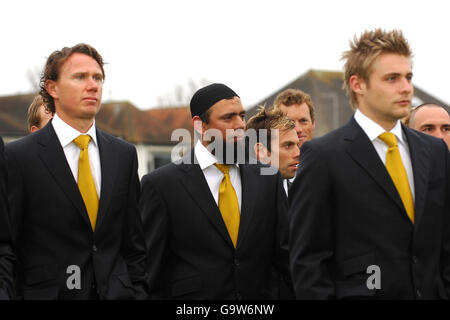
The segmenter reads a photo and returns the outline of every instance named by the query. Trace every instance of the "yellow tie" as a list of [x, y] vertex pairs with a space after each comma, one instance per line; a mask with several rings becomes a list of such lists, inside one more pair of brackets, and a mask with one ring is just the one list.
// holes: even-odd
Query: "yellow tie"
[[80, 152], [78, 166], [78, 186], [86, 207], [93, 231], [95, 228], [98, 210], [98, 203], [99, 201], [95, 185], [90, 166], [88, 150], [88, 145], [91, 139], [90, 135], [81, 135], [72, 141], [81, 149]]
[[397, 140], [394, 134], [389, 132], [385, 132], [379, 136], [382, 141], [387, 144], [389, 148], [386, 155], [386, 168], [390, 175], [394, 183], [403, 203], [409, 218], [414, 224], [414, 204], [406, 171], [403, 165], [397, 143]]
[[224, 175], [219, 188], [219, 209], [221, 213], [229, 234], [235, 247], [236, 247], [240, 220], [239, 205], [237, 197], [235, 190], [232, 185], [229, 173], [229, 165], [219, 164], [216, 163], [215, 165]]

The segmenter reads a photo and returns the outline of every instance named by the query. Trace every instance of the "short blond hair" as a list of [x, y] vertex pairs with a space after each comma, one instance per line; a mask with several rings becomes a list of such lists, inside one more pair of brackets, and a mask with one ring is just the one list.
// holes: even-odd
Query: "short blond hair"
[[407, 40], [405, 39], [401, 30], [385, 31], [379, 28], [371, 31], [366, 31], [361, 34], [359, 38], [355, 35], [353, 41], [350, 41], [350, 50], [346, 51], [342, 54], [341, 60], [345, 61], [344, 70], [344, 87], [350, 97], [351, 106], [355, 110], [357, 107], [357, 101], [355, 92], [353, 92], [350, 86], [350, 78], [355, 75], [361, 78], [368, 83], [372, 65], [377, 57], [384, 53], [392, 53], [401, 55], [412, 59], [412, 52]]
[[300, 105], [306, 103], [309, 109], [311, 120], [313, 124], [315, 121], [315, 113], [314, 106], [311, 99], [311, 96], [299, 89], [286, 89], [276, 96], [274, 103], [271, 109], [275, 110], [280, 109], [280, 106], [283, 105], [287, 107], [294, 105]]

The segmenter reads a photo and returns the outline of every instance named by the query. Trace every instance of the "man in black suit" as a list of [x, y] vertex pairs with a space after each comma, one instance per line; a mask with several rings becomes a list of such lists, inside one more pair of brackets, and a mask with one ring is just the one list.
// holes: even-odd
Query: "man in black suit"
[[271, 272], [274, 268], [289, 286], [290, 280], [288, 265], [287, 239], [286, 202], [279, 172], [274, 168], [257, 164], [236, 163], [237, 158], [246, 159], [235, 151], [243, 151], [243, 134], [245, 113], [240, 99], [234, 91], [222, 84], [212, 84], [197, 91], [192, 98], [190, 105], [195, 132], [200, 138], [191, 153], [185, 156], [181, 162], [168, 164], [143, 177], [140, 207], [149, 255], [149, 278], [152, 297], [162, 299], [267, 299], [278, 297], [277, 288], [273, 287]]
[[96, 128], [95, 117], [100, 108], [104, 75], [102, 56], [92, 47], [84, 43], [52, 53], [47, 61], [41, 81], [41, 94], [54, 117], [45, 127], [33, 134], [7, 145], [6, 150], [8, 165], [8, 191], [12, 229], [18, 264], [15, 270], [17, 295], [26, 299], [124, 299], [142, 298], [146, 296], [146, 249], [138, 207], [139, 183], [136, 152], [133, 146]]
[[[299, 146], [300, 142], [295, 129], [295, 122], [289, 118], [279, 109], [271, 109], [267, 110], [262, 106], [260, 111], [249, 119], [246, 125], [246, 133], [253, 129], [257, 138], [254, 144], [249, 146], [251, 152], [258, 161], [269, 164], [278, 168], [283, 179], [283, 186], [287, 195], [291, 183], [289, 180], [294, 178], [299, 161], [300, 151]], [[279, 133], [272, 135], [272, 131]], [[261, 135], [266, 133], [266, 138]]]
[[292, 185], [289, 210], [291, 270], [297, 298], [302, 299], [364, 298], [373, 299], [447, 299], [450, 292], [450, 202], [450, 163], [449, 154], [443, 141], [407, 128], [398, 121], [408, 114], [413, 93], [410, 48], [401, 31], [386, 32], [379, 29], [366, 32], [352, 42], [350, 50], [344, 53], [345, 67], [345, 82], [353, 107], [357, 109], [353, 118], [344, 126], [322, 137], [305, 143], [302, 148], [297, 177]]
[[13, 276], [12, 272], [15, 261], [15, 256], [13, 252], [12, 239], [8, 211], [6, 188], [6, 176], [7, 174], [5, 165], [4, 150], [4, 146], [2, 138], [0, 136], [0, 300], [11, 299], [13, 295]]

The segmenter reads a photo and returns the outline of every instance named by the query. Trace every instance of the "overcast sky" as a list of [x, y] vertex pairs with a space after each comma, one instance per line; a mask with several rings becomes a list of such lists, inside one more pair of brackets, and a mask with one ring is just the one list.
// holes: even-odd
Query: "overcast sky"
[[128, 100], [141, 109], [156, 107], [161, 98], [173, 92], [176, 85], [185, 85], [191, 80], [197, 83], [205, 81], [226, 83], [240, 95], [245, 107], [249, 107], [311, 69], [342, 71], [343, 64], [339, 59], [343, 51], [348, 49], [349, 39], [365, 30], [380, 27], [386, 29], [398, 28], [403, 31], [414, 52], [414, 84], [450, 104], [450, 43], [450, 16], [447, 1], [430, 0], [424, 1], [385, 0], [363, 1], [343, 0], [277, 1], [212, 0], [116, 1], [112, 0], [42, 1], [13, 0], [0, 2], [0, 33], [1, 37], [0, 66], [0, 96], [31, 92], [32, 86], [28, 76], [41, 69], [50, 53], [65, 46], [72, 46], [83, 41], [94, 46], [108, 63], [105, 67], [106, 79], [104, 86], [103, 100]]

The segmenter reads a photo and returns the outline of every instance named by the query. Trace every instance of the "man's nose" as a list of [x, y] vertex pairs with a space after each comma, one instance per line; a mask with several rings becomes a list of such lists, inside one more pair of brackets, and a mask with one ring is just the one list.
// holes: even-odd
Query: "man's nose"
[[239, 116], [238, 115], [236, 122], [235, 120], [235, 125], [234, 129], [236, 130], [237, 129], [245, 129], [245, 119], [244, 119]]
[[403, 78], [402, 81], [401, 91], [405, 93], [412, 93], [413, 91], [413, 85], [411, 81], [412, 80], [406, 79], [408, 78]]
[[89, 77], [88, 82], [88, 88], [86, 89], [90, 90], [94, 90], [97, 91], [99, 88], [99, 84], [97, 80], [92, 77]]
[[297, 144], [294, 148], [293, 157], [297, 159], [300, 157], [300, 148]]
[[441, 130], [436, 130], [434, 136], [435, 134], [435, 137], [443, 139], [444, 136], [444, 132]]

